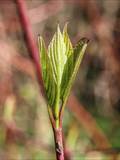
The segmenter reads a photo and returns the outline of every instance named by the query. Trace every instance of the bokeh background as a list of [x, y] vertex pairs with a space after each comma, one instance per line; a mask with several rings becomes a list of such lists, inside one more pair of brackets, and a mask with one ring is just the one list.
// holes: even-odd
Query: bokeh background
[[65, 110], [63, 123], [65, 152], [66, 160], [120, 160], [120, 54], [120, 0], [20, 0], [25, 6], [25, 16], [27, 16], [29, 23], [28, 27], [22, 23], [22, 18], [19, 12], [18, 0], [0, 0], [0, 160], [55, 160], [53, 135], [49, 120], [45, 101], [41, 93], [36, 72], [35, 64], [32, 55], [33, 52], [30, 47], [30, 43], [26, 36], [26, 31], [29, 30], [34, 39], [35, 46], [33, 48], [37, 46], [37, 35], [39, 34], [43, 36], [48, 45], [56, 29], [57, 24], [59, 23], [62, 30], [65, 23], [68, 22], [68, 30], [73, 46], [81, 37], [86, 37], [90, 39], [90, 42], [80, 68], [70, 96]]

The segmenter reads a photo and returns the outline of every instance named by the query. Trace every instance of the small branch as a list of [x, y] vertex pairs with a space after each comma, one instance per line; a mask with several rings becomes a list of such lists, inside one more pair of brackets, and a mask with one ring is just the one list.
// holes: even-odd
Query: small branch
[[55, 142], [55, 146], [56, 156], [57, 160], [64, 160], [64, 154], [63, 141], [62, 131], [62, 127], [57, 128], [59, 129], [53, 128]]
[[40, 63], [39, 55], [37, 46], [36, 46], [32, 31], [31, 26], [29, 19], [27, 15], [26, 4], [25, 6], [25, 1], [21, 0], [16, 0], [18, 9], [20, 16], [21, 23], [25, 34], [26, 35], [27, 43], [29, 50], [30, 51], [33, 58], [34, 63], [35, 65], [38, 78], [38, 82], [39, 81], [42, 93], [43, 94], [44, 94], [44, 90], [42, 78]]

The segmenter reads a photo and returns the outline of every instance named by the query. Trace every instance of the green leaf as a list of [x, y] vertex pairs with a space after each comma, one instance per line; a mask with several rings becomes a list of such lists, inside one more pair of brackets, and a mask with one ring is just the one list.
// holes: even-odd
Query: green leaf
[[[65, 100], [68, 96], [70, 92], [70, 90], [74, 81], [75, 78], [80, 65], [84, 54], [87, 46], [88, 40], [85, 38], [84, 38], [80, 40], [75, 47], [72, 54], [69, 57], [66, 63], [64, 68], [62, 81], [61, 86], [61, 97], [63, 104]], [[65, 77], [67, 77], [67, 81], [66, 79]], [[69, 70], [67, 69], [68, 67], [69, 69]]]
[[74, 65], [73, 67], [74, 62], [73, 64], [74, 59], [72, 58], [74, 58], [73, 55], [73, 49], [72, 44], [69, 38], [67, 31], [67, 24], [66, 24], [63, 30], [64, 44], [65, 42], [66, 48], [67, 61], [64, 67], [63, 75], [62, 75], [61, 90], [61, 96], [62, 98], [65, 91], [67, 85], [69, 81], [70, 76], [73, 70]]
[[49, 106], [54, 117], [56, 121], [57, 127], [58, 125], [59, 115], [61, 112], [61, 110], [65, 104], [71, 89], [73, 82], [75, 78], [84, 54], [88, 41], [86, 38], [80, 40], [77, 45], [73, 49], [69, 36], [67, 32], [67, 23], [63, 29], [63, 33], [62, 34], [60, 30], [58, 25], [57, 30], [53, 37], [53, 38], [50, 43], [47, 51], [46, 49], [44, 41], [40, 36], [38, 39], [39, 49], [41, 61], [42, 74], [44, 85], [45, 90], [48, 103]]
[[53, 106], [56, 98], [56, 84], [53, 77], [53, 73], [49, 57], [48, 58], [47, 52], [44, 41], [42, 38], [43, 37], [38, 37], [39, 53], [41, 53], [40, 56], [42, 71], [42, 75], [45, 89], [48, 102], [49, 105], [52, 106]]
[[60, 105], [60, 88], [63, 72], [64, 66], [67, 60], [66, 50], [66, 46], [64, 42], [63, 36], [59, 28], [59, 27], [58, 25], [57, 31], [54, 35], [53, 38], [48, 47], [48, 54], [51, 64], [53, 72], [53, 76], [56, 83], [56, 98], [54, 106], [55, 111], [53, 112], [55, 112], [55, 116], [58, 117], [59, 113]]
[[62, 75], [65, 63], [66, 63], [67, 57], [65, 53], [66, 53], [66, 46], [64, 42], [63, 35], [62, 35], [60, 30], [58, 25], [57, 31], [54, 35], [53, 38], [48, 47], [48, 53], [51, 63], [54, 75], [55, 80], [58, 86], [60, 86], [61, 81], [62, 77]]
[[73, 49], [72, 44], [70, 40], [69, 36], [67, 32], [67, 24], [66, 22], [64, 29], [63, 30], [63, 34], [64, 42], [66, 46], [66, 53], [65, 53], [67, 56], [68, 57], [73, 53]]

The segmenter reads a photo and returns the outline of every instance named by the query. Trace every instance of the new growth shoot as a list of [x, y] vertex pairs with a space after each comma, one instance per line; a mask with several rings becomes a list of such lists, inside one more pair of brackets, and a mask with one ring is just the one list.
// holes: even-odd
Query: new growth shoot
[[[78, 70], [82, 60], [88, 43], [88, 39], [84, 38], [80, 39], [78, 43], [73, 47], [68, 34], [67, 31], [67, 23], [64, 28], [62, 34], [61, 32], [58, 24], [57, 30], [52, 39], [48, 47], [49, 48], [46, 48], [45, 43], [42, 37], [40, 35], [38, 38], [39, 51], [40, 55], [40, 59], [42, 71], [42, 75], [47, 104], [49, 116], [51, 121], [54, 133], [56, 150], [57, 160], [63, 160], [64, 158], [63, 146], [62, 141], [62, 117], [65, 106], [72, 86], [76, 76]], [[59, 149], [59, 154], [58, 152]]]

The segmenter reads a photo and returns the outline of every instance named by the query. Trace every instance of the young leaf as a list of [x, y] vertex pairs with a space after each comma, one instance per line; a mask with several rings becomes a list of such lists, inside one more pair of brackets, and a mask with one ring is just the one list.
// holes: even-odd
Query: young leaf
[[48, 52], [49, 60], [50, 60], [53, 73], [53, 77], [56, 83], [56, 97], [54, 105], [55, 112], [55, 116], [58, 117], [59, 113], [60, 105], [60, 86], [63, 73], [64, 66], [66, 62], [67, 58], [66, 51], [66, 46], [64, 42], [63, 36], [60, 30], [58, 25], [57, 31], [54, 36], [48, 47]]
[[73, 53], [73, 49], [72, 44], [70, 40], [69, 36], [67, 32], [67, 24], [65, 24], [65, 26], [63, 30], [63, 34], [64, 42], [66, 46], [66, 53], [65, 53], [67, 56], [68, 57]]
[[56, 83], [58, 84], [56, 85], [60, 85], [61, 80], [64, 67], [65, 62], [66, 64], [67, 57], [65, 53], [66, 53], [66, 48], [63, 37], [59, 28], [59, 27], [58, 25], [57, 31], [54, 35], [53, 38], [48, 47], [48, 55], [50, 59], [54, 75]]
[[53, 106], [56, 98], [56, 84], [53, 78], [53, 73], [49, 58], [47, 54], [47, 49], [46, 51], [44, 40], [43, 41], [42, 37], [38, 37], [38, 40], [39, 50], [41, 54], [40, 55], [41, 63], [42, 71], [42, 75], [45, 89], [46, 93], [45, 91], [47, 97], [48, 103], [51, 106]]
[[[73, 83], [80, 65], [87, 46], [88, 41], [85, 37], [84, 39], [81, 39], [75, 47], [73, 53], [68, 59], [65, 65], [63, 75], [61, 86], [61, 94], [62, 102], [64, 103], [65, 100], [68, 96]], [[64, 79], [64, 78], [67, 74], [68, 81], [66, 82]], [[69, 68], [69, 70], [68, 70], [65, 68]], [[71, 64], [72, 62], [72, 66]]]
[[73, 49], [72, 44], [69, 38], [67, 31], [67, 24], [66, 24], [63, 30], [63, 34], [64, 42], [66, 46], [66, 49], [67, 61], [64, 67], [63, 75], [62, 75], [61, 90], [61, 96], [62, 98], [65, 91], [67, 85], [71, 74], [73, 69], [73, 59], [74, 61], [73, 57], [74, 59], [73, 54]]
[[44, 42], [42, 38], [40, 36], [38, 40], [40, 53], [42, 73], [43, 80], [46, 93], [47, 101], [48, 99], [48, 104], [51, 108], [55, 119], [58, 121], [60, 112], [63, 107], [61, 109], [61, 105], [64, 106], [74, 80], [80, 64], [82, 60], [88, 41], [86, 38], [80, 40], [78, 44], [77, 44], [75, 48], [73, 48], [67, 32], [67, 24], [66, 24], [62, 34], [61, 32], [58, 25], [57, 31], [54, 35], [48, 47], [48, 50], [46, 50]]

